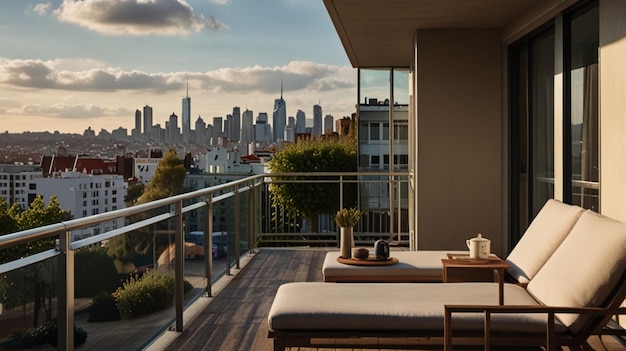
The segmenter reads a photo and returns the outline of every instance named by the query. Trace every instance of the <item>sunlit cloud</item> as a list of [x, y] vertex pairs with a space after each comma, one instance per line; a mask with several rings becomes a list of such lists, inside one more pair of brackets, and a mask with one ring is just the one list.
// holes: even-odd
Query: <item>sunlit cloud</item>
[[51, 3], [37, 3], [33, 8], [33, 12], [34, 12], [40, 15], [44, 15], [48, 14], [52, 7]]
[[210, 3], [213, 3], [219, 5], [227, 5], [231, 3], [231, 0], [209, 0]]
[[120, 108], [111, 108], [99, 106], [91, 104], [83, 105], [75, 105], [60, 103], [57, 104], [49, 105], [34, 104], [21, 106], [22, 107], [9, 109], [5, 110], [8, 114], [29, 116], [33, 115], [51, 117], [61, 117], [67, 119], [81, 119], [97, 117], [101, 117], [125, 115], [131, 115], [131, 110]]
[[136, 70], [126, 71], [116, 68], [95, 68], [83, 70], [67, 70], [68, 63], [63, 60], [44, 61], [40, 60], [13, 60], [0, 58], [0, 84], [23, 88], [66, 90], [81, 92], [90, 91], [107, 91], [112, 92], [130, 90], [163, 93], [173, 91], [181, 91], [189, 81], [193, 88], [203, 91], [237, 94], [258, 92], [263, 93], [279, 93], [281, 79], [286, 89], [292, 91], [305, 90], [312, 93], [316, 92], [350, 88], [354, 87], [354, 74], [351, 68], [312, 63], [312, 62], [295, 61], [283, 66], [273, 67], [256, 66], [241, 68], [226, 68], [204, 72], [149, 73]]
[[203, 15], [195, 13], [193, 8], [183, 0], [84, 0], [80, 1], [72, 0], [64, 0], [60, 7], [54, 11], [54, 15], [61, 21], [75, 24], [106, 35], [150, 35], [183, 36], [198, 32], [206, 28], [213, 30], [227, 30], [229, 26], [212, 17], [207, 18]]

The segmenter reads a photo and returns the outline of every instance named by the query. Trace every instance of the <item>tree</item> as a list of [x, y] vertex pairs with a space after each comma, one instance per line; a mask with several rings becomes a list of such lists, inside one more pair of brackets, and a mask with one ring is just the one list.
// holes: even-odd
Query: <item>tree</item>
[[[355, 172], [357, 168], [357, 160], [356, 143], [353, 138], [343, 138], [339, 139], [322, 139], [304, 140], [289, 145], [277, 152], [269, 163], [270, 170], [275, 173], [292, 172]], [[297, 177], [276, 177], [270, 188], [275, 203], [284, 207], [289, 210], [297, 211], [310, 221], [313, 232], [317, 231], [317, 219], [320, 214], [327, 213], [335, 213], [339, 208], [339, 197], [340, 187], [337, 177], [313, 177], [299, 176]], [[344, 207], [354, 206], [356, 202], [356, 184], [347, 182], [344, 186]], [[315, 180], [325, 179], [336, 181], [327, 183], [301, 182], [308, 179]], [[280, 183], [280, 181], [289, 179], [299, 179], [299, 183]]]
[[[10, 274], [6, 276], [6, 286], [17, 290], [14, 298], [19, 299], [25, 304], [28, 300], [34, 302], [33, 327], [38, 325], [39, 312], [42, 307], [46, 310], [48, 320], [52, 319], [52, 300], [55, 284], [55, 273], [50, 260], [23, 268], [22, 272], [16, 272], [16, 278], [12, 279]], [[62, 210], [56, 196], [52, 196], [47, 206], [39, 194], [25, 211], [21, 211], [20, 207], [16, 204], [7, 209], [6, 203], [0, 203], [0, 220], [8, 223], [9, 228], [13, 228], [19, 231], [35, 228], [72, 219], [72, 213], [68, 210]], [[46, 250], [55, 248], [55, 238], [47, 238], [19, 245], [0, 251], [0, 263], [8, 262]], [[6, 294], [1, 298], [5, 301], [12, 299]], [[19, 286], [23, 286], [24, 290], [19, 292]], [[20, 280], [29, 284], [19, 284]], [[10, 301], [9, 306], [16, 302]], [[3, 228], [3, 234], [7, 234]], [[48, 302], [46, 305], [46, 297]]]
[[145, 203], [179, 194], [182, 192], [184, 179], [186, 175], [186, 170], [184, 166], [183, 160], [179, 159], [175, 150], [170, 149], [159, 162], [154, 174], [146, 186], [144, 192], [137, 200], [137, 204]]
[[134, 206], [137, 202], [138, 198], [142, 195], [145, 189], [145, 187], [143, 183], [135, 183], [129, 185], [126, 195], [124, 197], [125, 206], [130, 207]]
[[[160, 159], [154, 174], [145, 186], [142, 194], [136, 198], [135, 204], [142, 204], [176, 195], [182, 193], [184, 180], [186, 175], [186, 171], [183, 160], [178, 157], [175, 150], [171, 149]], [[118, 267], [127, 266], [138, 253], [147, 254], [152, 247], [154, 240], [154, 236], [149, 233], [148, 228], [144, 228], [127, 234], [114, 237], [108, 242], [108, 254], [117, 259]], [[137, 221], [143, 219], [139, 217], [131, 218], [132, 221]], [[129, 196], [125, 201], [132, 200]]]

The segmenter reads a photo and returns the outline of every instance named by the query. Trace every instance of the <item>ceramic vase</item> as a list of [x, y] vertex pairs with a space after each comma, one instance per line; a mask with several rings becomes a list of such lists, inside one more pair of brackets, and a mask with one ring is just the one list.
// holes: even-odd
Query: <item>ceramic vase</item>
[[353, 245], [353, 227], [340, 227], [340, 250], [342, 258], [350, 259]]

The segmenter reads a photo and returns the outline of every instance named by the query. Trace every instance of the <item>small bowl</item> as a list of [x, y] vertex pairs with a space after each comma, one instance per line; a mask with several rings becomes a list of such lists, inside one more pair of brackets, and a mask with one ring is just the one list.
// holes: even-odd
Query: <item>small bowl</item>
[[365, 248], [354, 248], [353, 250], [353, 254], [352, 256], [357, 259], [367, 259], [369, 256], [369, 250]]

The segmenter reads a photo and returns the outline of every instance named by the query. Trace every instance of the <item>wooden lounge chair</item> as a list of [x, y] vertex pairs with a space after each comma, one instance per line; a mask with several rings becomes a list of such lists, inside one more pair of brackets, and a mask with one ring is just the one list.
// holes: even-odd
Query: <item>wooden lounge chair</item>
[[[554, 347], [565, 346], [581, 349], [586, 349], [586, 337], [603, 327], [625, 298], [626, 250], [626, 225], [586, 210], [565, 239], [532, 278], [526, 287], [516, 284], [505, 284], [503, 306], [498, 306], [498, 295], [493, 283], [461, 283], [449, 284], [427, 283], [364, 283], [342, 284], [314, 283], [292, 283], [281, 285], [269, 313], [269, 337], [274, 339], [274, 351], [293, 346], [346, 348], [354, 347], [391, 348], [395, 338], [413, 338], [410, 344], [404, 343], [396, 347], [417, 349], [451, 347], [451, 345], [484, 345], [487, 350], [490, 345], [511, 346], [525, 345]], [[485, 324], [488, 332], [484, 335]]]
[[[539, 270], [566, 237], [585, 210], [578, 206], [565, 204], [551, 198], [544, 205], [522, 237], [505, 261], [512, 267], [506, 271], [511, 281], [526, 285]], [[337, 262], [338, 252], [330, 252], [326, 255], [322, 269], [324, 281], [329, 282], [443, 282], [442, 261], [450, 251], [393, 251], [392, 256], [398, 258], [399, 264], [387, 266], [358, 266], [341, 264]]]

